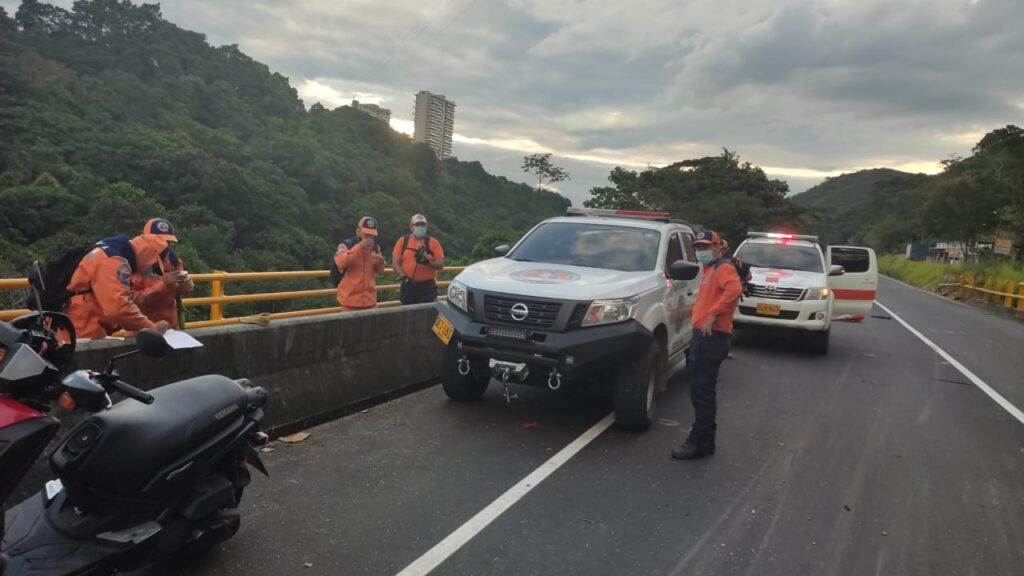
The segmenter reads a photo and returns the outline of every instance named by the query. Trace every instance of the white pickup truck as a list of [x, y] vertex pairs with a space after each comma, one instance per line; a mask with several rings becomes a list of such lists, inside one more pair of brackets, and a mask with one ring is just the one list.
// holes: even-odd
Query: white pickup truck
[[740, 303], [733, 317], [736, 326], [753, 325], [781, 327], [800, 331], [809, 350], [818, 354], [828, 354], [832, 319], [861, 321], [869, 315], [878, 285], [877, 257], [871, 248], [851, 246], [829, 246], [823, 253], [816, 236], [775, 233], [751, 232], [748, 237], [735, 251], [735, 256], [751, 266], [751, 276], [747, 294]]
[[563, 387], [610, 387], [618, 426], [641, 431], [650, 425], [657, 393], [664, 389], [669, 375], [683, 365], [692, 333], [691, 318], [701, 273], [692, 246], [694, 228], [663, 213], [569, 208], [566, 216], [548, 219], [533, 228], [513, 247], [497, 247], [499, 257], [471, 265], [454, 279], [449, 288], [447, 301], [438, 303], [434, 331], [446, 346], [442, 371], [443, 389], [454, 400], [481, 399], [493, 376], [503, 382], [509, 399], [509, 383], [531, 384], [557, 390]]

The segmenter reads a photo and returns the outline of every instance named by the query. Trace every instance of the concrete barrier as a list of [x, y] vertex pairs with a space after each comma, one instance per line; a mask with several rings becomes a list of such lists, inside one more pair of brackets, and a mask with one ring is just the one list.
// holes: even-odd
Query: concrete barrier
[[[272, 321], [267, 327], [244, 324], [200, 329], [189, 332], [205, 345], [201, 348], [173, 351], [160, 359], [138, 355], [121, 360], [117, 365], [123, 381], [145, 390], [202, 374], [219, 374], [233, 378], [246, 377], [270, 393], [263, 429], [275, 437], [333, 419], [364, 407], [438, 382], [443, 345], [429, 329], [436, 316], [432, 304], [421, 305]], [[82, 341], [75, 355], [75, 368], [102, 370], [112, 356], [135, 349], [131, 340]], [[9, 507], [40, 488], [49, 476], [47, 460], [49, 448], [7, 503]], [[81, 418], [54, 410], [62, 422], [58, 440]]]
[[[442, 345], [430, 329], [435, 316], [432, 304], [280, 320], [265, 327], [244, 324], [200, 329], [189, 332], [203, 344], [202, 348], [173, 351], [163, 358], [150, 358], [139, 355], [122, 360], [118, 367], [123, 380], [146, 390], [179, 380], [205, 374], [219, 374], [233, 378], [245, 377], [268, 390], [270, 398], [264, 428], [270, 432], [281, 433], [330, 420], [355, 407], [436, 382], [440, 373]], [[76, 355], [76, 367], [102, 369], [113, 355], [133, 349], [131, 341], [105, 341], [84, 342]]]

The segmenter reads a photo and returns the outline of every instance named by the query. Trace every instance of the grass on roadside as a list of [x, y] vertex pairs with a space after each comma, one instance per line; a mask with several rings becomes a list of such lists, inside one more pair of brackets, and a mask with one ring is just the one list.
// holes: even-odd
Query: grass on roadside
[[990, 278], [1001, 281], [1011, 280], [1016, 286], [1020, 282], [1024, 282], [1024, 267], [1020, 264], [1013, 264], [1004, 259], [996, 260], [984, 260], [978, 264], [966, 265], [953, 265], [924, 261], [910, 261], [901, 256], [887, 255], [879, 257], [879, 271], [883, 274], [915, 286], [935, 291], [942, 282], [954, 282], [956, 277], [966, 274], [972, 274], [986, 279]]

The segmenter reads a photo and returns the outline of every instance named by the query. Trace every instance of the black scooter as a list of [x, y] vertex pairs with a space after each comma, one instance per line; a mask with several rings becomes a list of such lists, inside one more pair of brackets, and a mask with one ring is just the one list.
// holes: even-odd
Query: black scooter
[[[136, 335], [137, 349], [111, 358], [104, 372], [76, 371], [60, 383], [60, 404], [91, 414], [60, 441], [50, 457], [50, 466], [57, 478], [47, 483], [41, 491], [8, 511], [0, 551], [3, 576], [101, 574], [140, 569], [184, 552], [195, 552], [231, 538], [241, 526], [238, 508], [244, 489], [252, 480], [246, 463], [267, 474], [257, 450], [270, 439], [259, 429], [267, 396], [264, 390], [244, 380], [208, 375], [166, 385], [147, 393], [121, 381], [115, 367], [116, 360], [139, 353], [157, 358], [170, 350], [165, 338], [147, 329]], [[110, 393], [121, 393], [128, 398], [112, 406]]]

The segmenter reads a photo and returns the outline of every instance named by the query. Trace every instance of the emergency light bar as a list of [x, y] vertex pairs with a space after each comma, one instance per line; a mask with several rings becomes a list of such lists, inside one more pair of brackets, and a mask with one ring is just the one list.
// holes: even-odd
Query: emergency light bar
[[748, 237], [777, 239], [786, 240], [801, 240], [814, 242], [818, 242], [818, 236], [812, 235], [800, 235], [788, 233], [760, 232], [748, 232]]
[[670, 213], [666, 212], [625, 210], [601, 209], [596, 209], [569, 207], [566, 211], [566, 215], [571, 216], [580, 216], [601, 217], [641, 219], [663, 221], [667, 222], [670, 221]]

